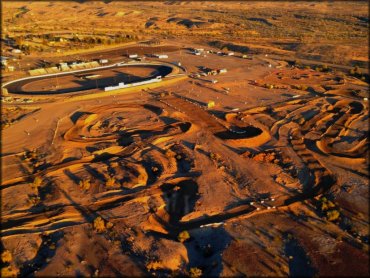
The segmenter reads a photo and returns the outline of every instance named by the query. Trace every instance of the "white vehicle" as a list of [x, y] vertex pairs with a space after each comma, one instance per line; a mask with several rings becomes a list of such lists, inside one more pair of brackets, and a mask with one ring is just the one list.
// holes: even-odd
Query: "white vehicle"
[[168, 55], [164, 54], [153, 54], [153, 56], [160, 59], [164, 59], [168, 58]]
[[200, 228], [211, 227], [215, 228], [220, 226], [225, 224], [223, 223], [225, 222], [219, 222], [217, 223], [212, 223], [208, 224], [200, 225]]

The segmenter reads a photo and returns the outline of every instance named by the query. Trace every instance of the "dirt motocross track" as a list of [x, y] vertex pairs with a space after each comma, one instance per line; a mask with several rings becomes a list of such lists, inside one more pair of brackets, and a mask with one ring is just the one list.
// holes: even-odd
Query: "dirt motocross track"
[[[10, 268], [21, 275], [92, 275], [111, 276], [128, 274], [133, 276], [187, 274], [198, 269], [206, 276], [334, 274], [339, 275], [359, 275], [367, 271], [368, 177], [368, 102], [363, 100], [367, 93], [367, 83], [334, 71], [322, 72], [290, 66], [282, 61], [271, 61], [261, 55], [250, 60], [213, 54], [195, 59], [183, 49], [171, 52], [171, 61], [182, 61], [189, 75], [205, 64], [210, 67], [225, 66], [229, 72], [212, 77], [177, 79], [154, 88], [129, 89], [89, 99], [48, 95], [10, 95], [31, 98], [34, 103], [17, 105], [38, 108], [3, 130], [2, 179], [2, 229], [1, 233], [3, 248], [10, 251], [15, 260], [9, 263]], [[141, 77], [152, 74], [152, 69], [146, 69], [134, 74]], [[74, 82], [60, 77], [60, 84], [67, 87]], [[210, 78], [217, 78], [219, 83], [211, 84]], [[35, 82], [28, 90], [38, 90]], [[6, 103], [5, 109], [15, 105]]]

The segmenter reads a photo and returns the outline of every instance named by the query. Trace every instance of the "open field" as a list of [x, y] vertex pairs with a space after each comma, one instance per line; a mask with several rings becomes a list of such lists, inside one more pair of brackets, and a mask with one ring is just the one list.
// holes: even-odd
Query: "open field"
[[[223, 13], [224, 3], [170, 2], [117, 3], [5, 2], [8, 12], [3, 18], [7, 32], [12, 35], [28, 31], [33, 23], [33, 33], [52, 32], [65, 35], [75, 25], [74, 33], [112, 34], [119, 29], [126, 34], [139, 35], [139, 42], [123, 46], [115, 45], [70, 53], [35, 52], [21, 57], [20, 62], [29, 66], [7, 73], [2, 80], [15, 82], [3, 87], [8, 90], [2, 104], [3, 117], [1, 168], [1, 233], [2, 275], [39, 276], [182, 276], [199, 277], [274, 276], [369, 276], [369, 203], [368, 136], [369, 106], [368, 75], [361, 65], [354, 70], [355, 61], [366, 60], [363, 3], [355, 1], [350, 11], [346, 2], [339, 2], [336, 10], [330, 9], [334, 3], [246, 3], [232, 2]], [[26, 71], [42, 59], [54, 63], [78, 58], [82, 60], [107, 59], [112, 67], [42, 76], [16, 81], [19, 77], [27, 77]], [[161, 82], [105, 92], [103, 87], [146, 80], [159, 75], [164, 78]], [[340, 52], [341, 47], [352, 49], [356, 47], [343, 63], [326, 57]], [[63, 6], [67, 15], [57, 25], [53, 18]], [[294, 30], [275, 32], [291, 23], [292, 17], [298, 20]], [[142, 42], [153, 40], [148, 31], [161, 38], [161, 42], [152, 46]], [[145, 57], [145, 62], [129, 62], [129, 53]], [[238, 25], [242, 26], [238, 38], [227, 29]], [[315, 27], [318, 32], [304, 31], [304, 23], [309, 22]], [[325, 30], [316, 22], [316, 18], [330, 23]], [[151, 57], [155, 53], [167, 54], [168, 58], [162, 59]], [[313, 32], [319, 46], [307, 40]], [[312, 18], [301, 17], [306, 7]], [[255, 39], [240, 36], [243, 29]], [[307, 55], [319, 50], [327, 49], [314, 57]], [[53, 7], [49, 13], [41, 13], [47, 5]], [[322, 46], [326, 43], [333, 45], [329, 50]], [[200, 49], [201, 55], [195, 55], [193, 49]], [[292, 48], [298, 37], [301, 43]]]
[[[293, 5], [289, 2], [249, 2], [218, 1], [214, 2], [189, 2], [185, 1], [141, 2], [139, 6], [134, 2], [114, 2], [106, 3], [100, 2], [82, 3], [76, 2], [66, 5], [62, 2], [6, 2], [4, 4], [3, 27], [9, 39], [16, 45], [28, 45], [25, 49], [30, 48], [31, 58], [36, 52], [39, 59], [52, 56], [61, 58], [65, 54], [73, 55], [85, 51], [113, 47], [117, 44], [128, 43], [139, 40], [161, 39], [192, 40], [203, 43], [225, 43], [231, 47], [243, 47], [247, 50], [262, 53], [277, 53], [291, 58], [312, 60], [367, 68], [368, 52], [368, 15], [365, 1], [303, 2]], [[32, 66], [37, 62], [26, 58], [20, 67]], [[63, 9], [63, 20], [56, 20]], [[3, 50], [7, 50], [6, 45]]]

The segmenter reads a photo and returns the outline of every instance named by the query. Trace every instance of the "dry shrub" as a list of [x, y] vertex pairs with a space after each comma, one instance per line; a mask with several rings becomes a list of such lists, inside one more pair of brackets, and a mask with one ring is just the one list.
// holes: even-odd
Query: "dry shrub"
[[88, 190], [90, 187], [91, 186], [90, 181], [89, 179], [84, 179], [80, 181], [79, 184], [80, 188], [84, 190]]
[[1, 270], [0, 276], [3, 277], [17, 277], [17, 271], [12, 268], [11, 266], [6, 266], [8, 267], [3, 267]]
[[334, 221], [338, 219], [340, 215], [339, 211], [335, 210], [331, 210], [327, 212], [326, 215], [328, 221]]
[[42, 179], [40, 177], [36, 176], [33, 182], [32, 187], [34, 190], [37, 190], [40, 186], [42, 182]]
[[114, 187], [116, 185], [116, 181], [114, 177], [108, 177], [107, 181], [106, 182], [106, 186], [109, 187]]
[[189, 276], [193, 278], [197, 277], [201, 277], [202, 275], [202, 270], [198, 268], [194, 267], [192, 268], [191, 268], [189, 272]]
[[186, 231], [182, 231], [178, 236], [178, 240], [183, 243], [184, 242], [190, 238], [190, 236], [189, 232], [185, 230]]
[[106, 229], [105, 223], [103, 219], [99, 216], [94, 220], [93, 226], [95, 230], [99, 233], [104, 232]]
[[107, 222], [106, 227], [107, 229], [111, 229], [113, 227], [113, 223], [109, 222]]
[[153, 262], [149, 262], [146, 266], [147, 270], [156, 270], [161, 268], [162, 266], [162, 264], [158, 261], [151, 261]]
[[12, 260], [12, 253], [11, 255], [10, 251], [6, 250], [4, 251], [3, 251], [1, 255], [1, 259], [3, 263], [10, 263]]

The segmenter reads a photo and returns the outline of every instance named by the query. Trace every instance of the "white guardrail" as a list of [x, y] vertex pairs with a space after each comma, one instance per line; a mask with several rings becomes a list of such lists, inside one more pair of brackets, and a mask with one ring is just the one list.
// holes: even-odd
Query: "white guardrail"
[[111, 91], [120, 89], [125, 88], [133, 87], [142, 85], [147, 84], [158, 82], [160, 82], [162, 81], [161, 76], [156, 76], [158, 77], [148, 80], [131, 83], [125, 84], [122, 82], [115, 86], [109, 86], [104, 88], [104, 91]]

